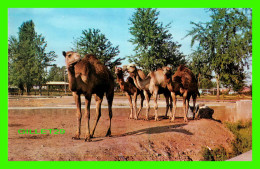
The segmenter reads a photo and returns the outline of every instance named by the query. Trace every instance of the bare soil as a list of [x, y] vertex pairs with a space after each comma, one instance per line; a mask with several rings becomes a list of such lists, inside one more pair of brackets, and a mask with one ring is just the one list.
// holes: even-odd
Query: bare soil
[[[202, 146], [212, 148], [222, 146], [229, 150], [231, 149], [230, 144], [233, 138], [232, 133], [220, 123], [216, 121], [203, 119], [199, 120], [191, 120], [187, 123], [183, 123], [183, 118], [179, 117], [173, 124], [168, 119], [164, 119], [165, 108], [159, 108], [160, 121], [154, 121], [154, 110], [151, 108], [149, 121], [144, 121], [145, 108], [142, 110], [140, 120], [136, 120], [128, 119], [130, 108], [113, 108], [112, 131], [112, 137], [104, 137], [108, 128], [108, 112], [106, 108], [103, 108], [101, 117], [99, 122], [92, 142], [84, 142], [85, 126], [85, 120], [83, 117], [81, 140], [72, 140], [76, 130], [76, 120], [75, 109], [46, 109], [32, 110], [28, 109], [9, 110], [8, 115], [8, 159], [11, 161], [101, 161], [150, 161], [154, 160], [159, 161], [195, 161], [202, 160], [201, 150]], [[11, 100], [9, 102], [9, 107], [22, 106], [43, 105], [50, 103], [47, 105], [56, 104], [60, 104], [59, 99], [44, 99], [41, 101], [31, 101]], [[34, 132], [41, 129], [64, 129], [66, 134], [18, 134], [18, 129], [30, 129]], [[91, 128], [95, 118], [95, 109], [91, 109]], [[72, 99], [69, 103], [73, 103]]]

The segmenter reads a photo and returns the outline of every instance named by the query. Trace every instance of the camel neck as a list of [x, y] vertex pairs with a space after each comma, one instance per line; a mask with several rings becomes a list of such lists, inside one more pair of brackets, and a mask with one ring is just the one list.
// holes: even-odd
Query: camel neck
[[117, 75], [117, 81], [121, 87], [121, 85], [125, 85], [123, 84], [125, 83], [122, 75]]
[[75, 69], [73, 65], [73, 67], [69, 66], [68, 68], [67, 66], [68, 74], [69, 87], [71, 91], [75, 91], [76, 89], [76, 82], [75, 73]]

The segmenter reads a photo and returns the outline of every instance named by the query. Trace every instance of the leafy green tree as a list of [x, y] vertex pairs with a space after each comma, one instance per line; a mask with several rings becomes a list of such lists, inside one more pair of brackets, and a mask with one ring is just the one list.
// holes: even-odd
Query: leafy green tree
[[251, 12], [248, 16], [244, 9], [224, 8], [220, 8], [216, 9], [209, 9], [211, 21], [204, 23], [197, 23], [191, 22], [194, 26], [187, 36], [192, 36], [191, 46], [193, 46], [195, 41], [199, 42], [198, 50], [201, 51], [208, 61], [210, 69], [213, 71], [216, 79], [217, 87], [217, 96], [219, 99], [219, 92], [220, 82], [227, 86], [232, 86], [236, 90], [242, 86], [237, 84], [242, 84], [245, 78], [245, 67], [249, 67], [249, 59], [252, 55], [252, 27]]
[[99, 29], [89, 29], [87, 30], [83, 30], [82, 32], [82, 36], [78, 38], [75, 40], [73, 50], [77, 51], [78, 52], [83, 56], [88, 53], [94, 54], [99, 60], [111, 69], [113, 69], [115, 66], [120, 65], [122, 60], [125, 60], [121, 58], [114, 59], [120, 53], [119, 48], [119, 46], [113, 47], [112, 43], [106, 38], [104, 34], [103, 35]]
[[133, 37], [129, 41], [135, 46], [134, 51], [135, 51], [135, 55], [128, 56], [130, 62], [134, 62], [137, 66], [141, 67], [146, 71], [156, 70], [156, 69], [166, 65], [171, 65], [176, 68], [180, 64], [184, 64], [185, 62], [184, 55], [179, 51], [180, 45], [176, 42], [172, 42], [172, 36], [169, 32], [170, 24], [165, 26], [160, 22], [158, 20], [159, 13], [156, 9], [146, 8], [138, 8], [132, 16], [132, 18], [130, 18], [131, 26], [129, 29], [130, 32]]
[[198, 84], [199, 84], [199, 88], [209, 88], [208, 83], [210, 83], [212, 78], [213, 78], [211, 68], [210, 70], [209, 62], [207, 57], [203, 52], [198, 50], [199, 51], [194, 51], [190, 56], [191, 60], [189, 64], [189, 66], [194, 74], [197, 76]]
[[38, 35], [35, 31], [35, 26], [32, 20], [24, 22], [19, 29], [18, 35], [18, 39], [13, 36], [9, 37], [8, 53], [9, 69], [10, 74], [9, 75], [9, 83], [16, 86], [20, 88], [23, 94], [24, 88], [26, 91], [29, 95], [31, 88], [35, 85], [41, 86], [45, 83], [46, 77], [46, 73], [44, 69], [54, 60], [56, 56], [54, 52], [45, 53], [45, 51], [47, 44], [44, 39], [43, 35]]
[[52, 67], [51, 68], [48, 74], [47, 81], [65, 81], [63, 80], [67, 81], [66, 75], [64, 75], [66, 70], [66, 67], [65, 66], [61, 67], [59, 67], [56, 65], [55, 65]]

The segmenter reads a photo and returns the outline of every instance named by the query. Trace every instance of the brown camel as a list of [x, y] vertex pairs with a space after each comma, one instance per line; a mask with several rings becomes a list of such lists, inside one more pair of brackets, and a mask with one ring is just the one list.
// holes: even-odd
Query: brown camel
[[165, 81], [163, 71], [162, 69], [158, 69], [157, 71], [150, 72], [148, 76], [144, 79], [141, 79], [137, 72], [137, 69], [135, 65], [129, 65], [127, 68], [128, 71], [131, 77], [133, 77], [134, 82], [138, 89], [145, 91], [144, 92], [144, 93], [146, 100], [146, 104], [147, 108], [146, 113], [146, 120], [148, 120], [149, 108], [150, 108], [149, 105], [150, 96], [153, 95], [154, 99], [155, 119], [155, 121], [158, 121], [158, 103], [157, 105], [158, 94], [164, 94], [164, 95], [166, 99], [166, 112], [165, 117], [167, 117], [167, 114], [170, 107], [170, 112], [172, 108], [172, 100], [170, 96], [170, 92], [167, 88], [167, 84]]
[[[134, 119], [137, 120], [140, 112], [141, 111], [143, 106], [144, 96], [143, 91], [139, 90], [135, 85], [133, 79], [130, 77], [129, 76], [125, 82], [124, 77], [124, 70], [120, 67], [115, 67], [115, 73], [117, 77], [117, 81], [120, 86], [120, 88], [126, 95], [129, 101], [130, 105], [130, 109], [131, 111], [129, 117], [131, 120], [133, 117], [133, 113], [134, 115]], [[136, 111], [137, 107], [136, 109], [137, 103], [136, 105], [138, 95], [142, 96], [141, 97], [140, 107], [138, 111], [137, 113]], [[143, 78], [145, 78], [145, 77], [144, 73], [141, 70], [137, 73]], [[134, 100], [132, 104], [132, 95]]]
[[[114, 94], [114, 80], [112, 75], [106, 66], [103, 65], [94, 55], [88, 54], [83, 58], [81, 59], [79, 54], [71, 51], [67, 52], [62, 51], [65, 58], [68, 71], [69, 88], [73, 93], [77, 108], [77, 129], [75, 137], [72, 139], [80, 139], [81, 130], [81, 120], [82, 116], [81, 109], [81, 101], [80, 96], [82, 93], [85, 97], [85, 108], [86, 126], [86, 130], [85, 141], [90, 141], [94, 134], [96, 127], [101, 115], [101, 105], [103, 98], [105, 92], [107, 97], [109, 114], [110, 122], [108, 130], [106, 136], [111, 136], [111, 129], [112, 109], [112, 105]], [[90, 127], [89, 123], [90, 117], [90, 106], [92, 94], [95, 94], [96, 106], [96, 120], [94, 124], [94, 128], [90, 134]]]
[[191, 70], [189, 69], [184, 65], [180, 65], [174, 75], [171, 74], [171, 68], [169, 67], [163, 67], [163, 73], [164, 73], [167, 84], [167, 88], [170, 90], [174, 105], [174, 109], [171, 120], [172, 122], [175, 120], [176, 106], [176, 95], [184, 96], [183, 97], [183, 103], [184, 121], [188, 123], [187, 112], [188, 114], [189, 102], [190, 98], [192, 95], [193, 101], [193, 108], [194, 106], [193, 113], [193, 117], [195, 117], [195, 111], [196, 97], [200, 95], [198, 91], [198, 84], [197, 80]]

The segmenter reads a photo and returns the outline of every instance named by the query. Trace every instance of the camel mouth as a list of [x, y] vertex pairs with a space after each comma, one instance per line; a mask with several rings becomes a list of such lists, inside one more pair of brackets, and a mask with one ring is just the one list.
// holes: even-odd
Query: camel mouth
[[69, 66], [73, 66], [77, 64], [77, 63], [81, 61], [81, 59], [78, 59], [78, 60], [71, 62], [68, 63]]

